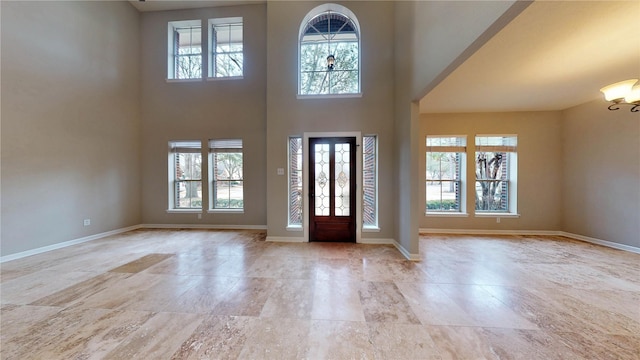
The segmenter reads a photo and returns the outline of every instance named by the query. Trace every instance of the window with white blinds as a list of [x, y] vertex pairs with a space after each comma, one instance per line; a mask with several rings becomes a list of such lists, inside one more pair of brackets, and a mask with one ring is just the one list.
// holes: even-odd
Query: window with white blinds
[[243, 53], [243, 18], [239, 17], [237, 18], [225, 18], [209, 19], [209, 26], [210, 52], [209, 61], [209, 77], [216, 78], [243, 77]]
[[202, 28], [200, 20], [188, 20], [186, 21], [179, 21], [169, 22], [168, 27], [168, 79], [198, 79], [202, 78]]
[[466, 136], [427, 136], [426, 143], [426, 213], [443, 212], [464, 212], [464, 175], [466, 152]]
[[476, 194], [475, 207], [476, 213], [484, 214], [499, 213], [516, 213], [516, 190], [515, 185], [517, 177], [517, 135], [477, 135], [475, 139], [475, 188]]
[[201, 143], [198, 141], [173, 141], [169, 143], [169, 209], [176, 210], [183, 210], [202, 209], [202, 164]]

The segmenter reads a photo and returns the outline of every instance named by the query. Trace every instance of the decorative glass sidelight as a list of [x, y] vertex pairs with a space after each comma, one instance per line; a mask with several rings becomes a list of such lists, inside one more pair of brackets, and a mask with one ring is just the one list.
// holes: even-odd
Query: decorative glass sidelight
[[349, 190], [350, 186], [350, 143], [335, 144], [335, 195], [334, 212], [335, 216], [350, 216], [350, 194]]
[[315, 186], [315, 216], [330, 216], [330, 185], [329, 181], [330, 175], [330, 144], [315, 144], [314, 150], [315, 154], [315, 180], [314, 178]]

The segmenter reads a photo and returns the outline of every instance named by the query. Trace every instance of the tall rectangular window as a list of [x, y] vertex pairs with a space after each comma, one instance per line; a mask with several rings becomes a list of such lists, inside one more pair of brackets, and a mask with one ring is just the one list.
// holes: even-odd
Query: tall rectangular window
[[235, 210], [239, 210], [244, 208], [243, 183], [243, 144], [242, 139], [222, 139], [218, 140], [209, 140], [210, 161], [209, 165], [211, 182], [211, 200], [210, 202], [212, 210], [224, 209]]
[[169, 143], [170, 152], [169, 157], [169, 187], [170, 191], [169, 209], [179, 210], [198, 209], [202, 209], [202, 179], [201, 172], [202, 166], [201, 143], [198, 141], [173, 141]]
[[466, 149], [466, 136], [427, 136], [426, 143], [427, 148], [426, 155], [426, 212], [464, 212], [464, 194], [463, 177]]
[[515, 185], [517, 177], [517, 136], [506, 136], [502, 135], [488, 136], [478, 135], [475, 139], [476, 150], [475, 157], [475, 167], [476, 177], [475, 184], [476, 194], [475, 207], [476, 213], [516, 213], [516, 196]]
[[230, 77], [243, 77], [243, 20], [240, 16], [239, 18], [222, 18], [209, 20], [210, 37], [210, 47], [211, 51], [209, 61], [209, 77], [217, 78]]
[[289, 199], [288, 206], [289, 214], [288, 225], [297, 227], [302, 225], [302, 219], [303, 207], [302, 199], [303, 189], [302, 166], [303, 159], [302, 142], [302, 138], [298, 137], [290, 137], [289, 140], [288, 152], [289, 160]]
[[378, 227], [378, 209], [377, 186], [377, 136], [373, 135], [366, 136], [363, 136], [363, 227]]
[[197, 79], [202, 78], [202, 37], [201, 24], [200, 20], [190, 20], [188, 21], [177, 21], [169, 23], [169, 42], [168, 47], [169, 51], [168, 74], [168, 79]]

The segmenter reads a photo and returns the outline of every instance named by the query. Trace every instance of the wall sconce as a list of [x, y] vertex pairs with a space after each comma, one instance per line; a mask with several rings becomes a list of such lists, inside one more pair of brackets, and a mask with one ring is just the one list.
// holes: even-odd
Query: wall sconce
[[619, 105], [624, 104], [632, 106], [630, 110], [632, 112], [636, 112], [640, 111], [640, 84], [636, 85], [639, 79], [631, 79], [609, 85], [599, 90], [604, 94], [606, 100], [613, 103], [607, 107], [610, 110], [616, 110], [620, 109]]
[[335, 59], [334, 55], [329, 55], [327, 58], [327, 67], [329, 71], [333, 70], [334, 69]]

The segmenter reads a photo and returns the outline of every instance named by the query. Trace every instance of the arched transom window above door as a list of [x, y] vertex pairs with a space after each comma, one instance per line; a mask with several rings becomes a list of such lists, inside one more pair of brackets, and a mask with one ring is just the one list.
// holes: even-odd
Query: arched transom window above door
[[299, 37], [299, 78], [298, 95], [351, 95], [360, 93], [360, 29], [358, 21], [354, 14], [344, 6], [333, 4], [325, 4], [315, 8], [308, 13], [301, 23]]

